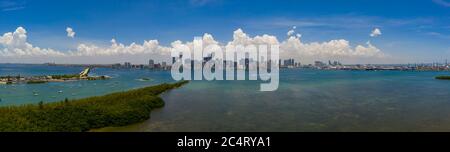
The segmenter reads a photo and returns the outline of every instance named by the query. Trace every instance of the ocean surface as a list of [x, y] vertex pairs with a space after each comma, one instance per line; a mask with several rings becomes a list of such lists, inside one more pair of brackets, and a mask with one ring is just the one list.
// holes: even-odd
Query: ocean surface
[[[450, 75], [450, 72], [379, 71], [332, 71], [297, 69], [282, 69], [280, 73], [280, 81], [279, 90], [272, 92], [259, 92], [260, 81], [193, 81], [179, 89], [172, 90], [161, 95], [167, 104], [162, 108], [152, 111], [151, 118], [144, 122], [123, 127], [105, 128], [94, 131], [450, 131], [450, 81], [433, 79], [438, 75]], [[169, 71], [134, 70], [99, 68], [95, 68], [90, 75], [107, 75], [113, 78], [109, 80], [61, 82], [42, 84], [26, 84], [0, 85], [0, 106], [6, 106], [46, 102], [59, 101], [65, 98], [73, 99], [99, 95], [157, 84], [165, 82], [173, 82]], [[59, 67], [40, 65], [30, 65], [0, 64], [0, 75], [35, 75], [68, 74], [78, 73], [84, 68], [78, 67]], [[149, 78], [149, 81], [142, 81], [141, 78]]]

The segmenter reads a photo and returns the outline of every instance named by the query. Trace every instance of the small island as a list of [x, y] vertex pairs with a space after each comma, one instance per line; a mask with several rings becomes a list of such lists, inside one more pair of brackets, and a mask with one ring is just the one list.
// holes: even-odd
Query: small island
[[450, 76], [436, 76], [435, 79], [444, 80], [450, 80]]
[[17, 83], [34, 84], [38, 84], [50, 82], [62, 82], [67, 81], [88, 80], [105, 80], [111, 78], [108, 76], [90, 76], [88, 75], [91, 70], [91, 68], [86, 68], [79, 74], [70, 74], [58, 75], [38, 76], [32, 76], [26, 77], [18, 75], [19, 76], [0, 76], [0, 84], [12, 84]]
[[126, 91], [114, 93], [106, 95], [74, 100], [65, 99], [59, 102], [45, 103], [41, 101], [37, 104], [33, 104], [20, 106], [0, 107], [0, 132], [15, 132], [19, 131], [36, 132], [68, 132], [77, 132], [88, 131], [92, 129], [107, 127], [116, 127], [123, 126], [144, 121], [150, 118], [150, 113], [152, 109], [164, 106], [164, 101], [158, 95], [166, 91], [180, 87], [189, 81], [182, 81], [170, 84], [164, 84]]

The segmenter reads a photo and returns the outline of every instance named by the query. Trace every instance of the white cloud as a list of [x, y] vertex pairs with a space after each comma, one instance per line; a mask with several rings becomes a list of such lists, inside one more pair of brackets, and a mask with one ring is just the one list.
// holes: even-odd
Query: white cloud
[[298, 27], [294, 26], [293, 25], [292, 29], [290, 29], [287, 33], [288, 38], [289, 37], [295, 34], [295, 29]]
[[67, 54], [73, 56], [106, 56], [123, 55], [127, 55], [150, 54], [159, 54], [166, 55], [170, 54], [170, 49], [166, 47], [160, 46], [158, 41], [156, 40], [152, 40], [146, 41], [145, 40], [143, 44], [139, 44], [133, 43], [129, 45], [125, 45], [121, 43], [119, 43], [114, 39], [111, 40], [111, 45], [107, 47], [102, 47], [95, 45], [83, 44], [79, 44], [76, 51], [71, 51]]
[[[64, 51], [58, 51], [51, 49], [42, 49], [38, 47], [34, 47], [27, 42], [27, 36], [24, 28], [20, 27], [14, 32], [6, 33], [0, 37], [0, 62], [10, 61], [23, 62], [24, 60], [32, 62], [46, 62], [55, 61], [61, 63], [112, 63], [128, 61], [136, 63], [144, 63], [150, 58], [158, 61], [170, 61], [170, 50], [178, 48], [182, 45], [186, 45], [191, 48], [193, 47], [193, 41], [183, 42], [178, 40], [171, 43], [170, 46], [164, 46], [159, 44], [158, 40], [145, 40], [142, 44], [134, 43], [127, 45], [118, 42], [114, 39], [111, 40], [111, 44], [107, 46], [81, 43], [74, 50]], [[301, 41], [301, 35], [297, 33], [296, 36], [290, 36], [287, 40], [279, 41], [276, 36], [265, 34], [251, 37], [241, 29], [238, 29], [233, 32], [233, 40], [226, 43], [221, 43], [215, 40], [212, 35], [205, 33], [202, 38], [204, 46], [211, 44], [217, 44], [224, 48], [230, 45], [246, 45], [255, 44], [280, 45], [280, 56], [282, 59], [287, 58], [293, 58], [305, 62], [312, 62], [316, 60], [321, 60], [338, 59], [344, 62], [357, 60], [364, 61], [369, 58], [376, 59], [386, 57], [383, 52], [369, 42], [364, 45], [351, 46], [349, 41], [342, 39], [323, 42], [317, 42], [305, 43]]]
[[290, 30], [287, 32], [287, 36], [290, 36], [294, 34], [296, 32], [294, 30]]
[[357, 45], [356, 47], [352, 47], [349, 41], [343, 39], [335, 40], [331, 40], [327, 42], [317, 42], [307, 43], [301, 42], [301, 35], [293, 36], [289, 37], [288, 39], [281, 42], [274, 36], [265, 34], [266, 35], [251, 37], [249, 36], [240, 29], [234, 31], [233, 37], [233, 41], [229, 42], [228, 45], [239, 45], [237, 44], [246, 45], [252, 44], [256, 45], [261, 44], [280, 45], [280, 59], [293, 58], [299, 61], [303, 61], [311, 63], [316, 60], [327, 60], [332, 59], [344, 61], [365, 63], [366, 59], [379, 59], [387, 57], [381, 50], [374, 46], [369, 42], [365, 45]]
[[377, 48], [368, 42], [367, 46], [359, 45], [355, 47], [351, 46], [349, 41], [343, 39], [335, 40], [331, 40], [327, 42], [319, 42], [305, 43], [301, 42], [300, 37], [291, 37], [284, 41], [280, 45], [280, 58], [293, 58], [299, 60], [305, 61], [310, 63], [316, 60], [341, 60], [349, 62], [364, 62], [364, 59], [371, 58], [377, 58], [379, 59], [385, 57], [385, 54], [383, 53]]
[[287, 36], [290, 37], [296, 37], [300, 38], [302, 35], [300, 33], [296, 33], [295, 28], [296, 30], [297, 26], [293, 26], [292, 29], [291, 29], [287, 32]]
[[265, 44], [272, 45], [279, 44], [278, 39], [274, 36], [265, 34], [261, 36], [259, 36], [259, 35], [252, 38], [245, 33], [244, 33], [242, 29], [240, 29], [240, 28], [233, 32], [233, 40], [227, 43], [229, 44], [226, 45], [247, 45], [254, 44], [252, 45]]
[[374, 28], [376, 29], [373, 29], [370, 35], [372, 37], [376, 37], [381, 35], [382, 34], [380, 29], [378, 28]]
[[4, 36], [0, 36], [0, 57], [32, 57], [53, 56], [64, 56], [65, 54], [58, 51], [56, 51], [52, 49], [44, 49], [37, 47], [35, 47], [31, 44], [27, 42], [27, 34], [26, 30], [22, 27], [18, 27], [14, 32], [9, 32], [2, 35]]
[[71, 27], [67, 27], [66, 30], [68, 38], [69, 37], [74, 38], [75, 34], [76, 34]]

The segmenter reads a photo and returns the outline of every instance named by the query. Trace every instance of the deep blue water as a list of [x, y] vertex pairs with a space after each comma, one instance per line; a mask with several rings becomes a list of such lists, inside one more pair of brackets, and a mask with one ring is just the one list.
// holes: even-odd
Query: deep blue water
[[[377, 71], [327, 71], [317, 70], [288, 69], [280, 71], [280, 85], [278, 90], [273, 92], [259, 92], [259, 82], [251, 81], [193, 81], [184, 87], [166, 92], [162, 96], [166, 103], [164, 107], [153, 111], [150, 119], [145, 122], [124, 127], [101, 129], [105, 131], [450, 131], [450, 81], [433, 79], [437, 75], [450, 75], [450, 72]], [[84, 81], [28, 85], [0, 86], [1, 105], [10, 105], [28, 103], [35, 103], [41, 101], [56, 101], [66, 98], [78, 98], [102, 94], [173, 81], [169, 72], [163, 71], [99, 69], [94, 69], [93, 74], [113, 76], [111, 80]], [[0, 75], [10, 74], [33, 75], [71, 73], [78, 73], [83, 68], [67, 67], [50, 67], [39, 65], [0, 65]], [[137, 81], [143, 77], [151, 78], [153, 81]], [[32, 91], [38, 91], [40, 96], [33, 96]], [[57, 93], [60, 89], [64, 93]]]

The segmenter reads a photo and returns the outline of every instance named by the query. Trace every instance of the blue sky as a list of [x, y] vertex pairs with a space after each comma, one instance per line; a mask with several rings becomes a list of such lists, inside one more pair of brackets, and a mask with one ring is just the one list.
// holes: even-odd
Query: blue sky
[[[145, 40], [156, 39], [163, 45], [168, 45], [174, 40], [191, 41], [196, 36], [202, 36], [204, 32], [212, 34], [216, 40], [223, 42], [230, 41], [233, 37], [233, 31], [241, 27], [247, 34], [252, 36], [266, 34], [275, 35], [280, 41], [287, 38], [286, 32], [295, 25], [297, 32], [302, 34], [302, 42], [321, 42], [336, 39], [344, 39], [350, 41], [352, 45], [366, 44], [368, 41], [384, 52], [396, 58], [389, 62], [431, 62], [435, 60], [443, 60], [450, 57], [450, 0], [336, 0], [295, 0], [277, 1], [263, 0], [257, 1], [227, 0], [148, 0], [144, 1], [136, 0], [66, 0], [62, 1], [50, 0], [0, 0], [0, 34], [12, 32], [19, 26], [23, 27], [27, 30], [28, 42], [36, 46], [61, 50], [75, 49], [79, 43], [110, 45], [110, 39], [114, 38], [122, 43], [127, 44], [134, 42], [141, 43]], [[76, 33], [75, 39], [66, 36], [66, 27], [72, 27]], [[370, 32], [375, 28], [382, 30], [382, 35], [375, 37], [369, 37]]]

